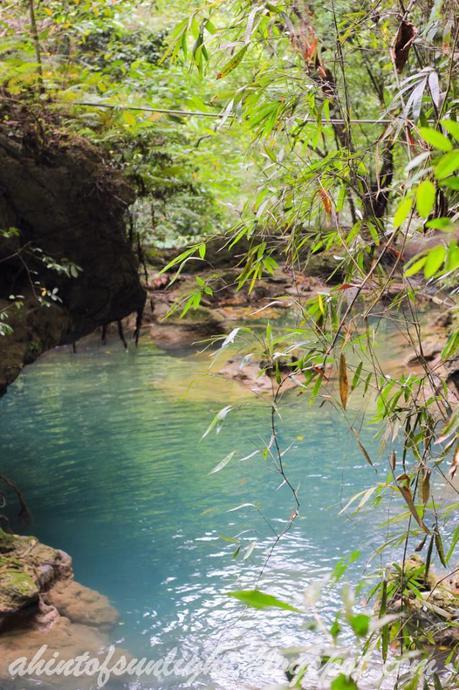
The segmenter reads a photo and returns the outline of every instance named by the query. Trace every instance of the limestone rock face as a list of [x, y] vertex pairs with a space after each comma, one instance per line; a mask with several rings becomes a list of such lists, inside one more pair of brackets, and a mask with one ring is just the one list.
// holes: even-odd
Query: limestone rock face
[[[51, 115], [33, 112], [6, 96], [0, 103], [0, 230], [17, 229], [11, 236], [0, 238], [0, 259], [2, 263], [0, 278], [0, 310], [7, 315], [7, 322], [13, 327], [13, 334], [0, 337], [0, 392], [17, 376], [23, 365], [33, 361], [44, 351], [56, 345], [72, 342], [103, 324], [122, 318], [143, 307], [145, 296], [138, 277], [136, 258], [126, 237], [124, 217], [127, 207], [133, 200], [133, 192], [118, 171], [113, 169], [100, 151], [83, 139], [62, 133]], [[47, 307], [40, 304], [41, 291], [57, 289], [57, 299]], [[80, 268], [76, 276], [55, 268], [52, 263], [64, 265], [66, 261]], [[11, 306], [10, 295], [22, 295], [23, 307], [17, 310]]]
[[71, 560], [64, 552], [55, 550], [41, 544], [34, 538], [8, 534], [0, 529], [0, 629], [19, 617], [33, 613], [38, 609], [40, 594], [45, 583], [51, 583], [62, 577], [69, 577], [71, 573]]

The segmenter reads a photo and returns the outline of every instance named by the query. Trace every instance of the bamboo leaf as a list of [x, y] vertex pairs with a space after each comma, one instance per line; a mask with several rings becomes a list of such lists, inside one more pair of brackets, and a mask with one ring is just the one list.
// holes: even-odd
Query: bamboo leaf
[[440, 180], [450, 176], [459, 168], [459, 149], [455, 149], [442, 156], [436, 165], [434, 171], [435, 177]]
[[438, 555], [441, 562], [444, 567], [447, 567], [447, 562], [445, 556], [443, 544], [441, 536], [438, 530], [439, 529], [436, 529], [434, 535], [435, 545], [437, 552]]
[[351, 387], [351, 391], [353, 391], [357, 386], [359, 382], [363, 366], [363, 362], [361, 361], [357, 367], [353, 377]]
[[358, 687], [352, 677], [341, 673], [332, 682], [330, 688], [332, 690], [358, 690]]
[[248, 48], [248, 45], [244, 45], [224, 66], [221, 71], [217, 75], [217, 79], [222, 79], [235, 69], [241, 62]]
[[455, 121], [448, 119], [442, 119], [441, 122], [442, 127], [447, 130], [449, 134], [453, 136], [458, 142], [459, 140], [459, 123]]
[[216, 473], [220, 471], [231, 461], [235, 454], [235, 451], [232, 451], [212, 469], [209, 473], [209, 475]]
[[341, 403], [344, 409], [346, 409], [348, 399], [349, 389], [349, 385], [348, 381], [346, 360], [344, 354], [340, 354], [339, 371], [339, 388]]
[[395, 471], [397, 462], [397, 458], [396, 451], [392, 451], [390, 458], [390, 464], [392, 471]]
[[424, 532], [429, 533], [430, 532], [421, 518], [418, 512], [414, 503], [412, 495], [411, 490], [408, 483], [409, 479], [406, 475], [401, 475], [397, 480], [397, 486], [407, 505], [412, 515], [418, 524]]
[[399, 204], [394, 215], [393, 224], [395, 229], [399, 228], [407, 218], [411, 210], [412, 206], [412, 201], [411, 197], [404, 197], [399, 203]]
[[440, 268], [444, 262], [446, 253], [444, 245], [437, 245], [428, 252], [424, 266], [424, 275], [426, 278], [430, 278], [434, 276]]
[[291, 612], [300, 613], [299, 609], [271, 595], [262, 592], [258, 590], [241, 590], [239, 591], [234, 591], [227, 593], [227, 596], [238, 600], [253, 608], [259, 609], [272, 608], [280, 608]]
[[224, 420], [227, 415], [231, 410], [233, 406], [225, 406], [215, 415], [207, 429], [202, 436], [202, 439], [206, 438], [213, 429], [217, 426], [217, 434], [219, 430], [217, 425]]
[[419, 215], [423, 218], [427, 218], [433, 210], [435, 204], [436, 192], [434, 184], [429, 180], [424, 180], [418, 187], [416, 193], [416, 205]]
[[420, 127], [418, 131], [422, 138], [430, 145], [435, 149], [448, 152], [452, 150], [452, 145], [449, 139], [439, 131], [432, 128], [424, 127]]
[[424, 505], [427, 503], [430, 497], [430, 481], [431, 471], [430, 469], [426, 469], [423, 474], [421, 486], [421, 494]]
[[422, 256], [413, 262], [409, 262], [406, 266], [407, 266], [404, 271], [404, 277], [410, 277], [414, 275], [420, 271], [424, 266], [426, 262], [427, 256]]

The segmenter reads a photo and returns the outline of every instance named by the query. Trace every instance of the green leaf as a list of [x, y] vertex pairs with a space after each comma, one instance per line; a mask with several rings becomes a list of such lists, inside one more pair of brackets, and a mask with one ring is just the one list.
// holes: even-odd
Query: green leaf
[[193, 254], [194, 254], [198, 246], [194, 245], [184, 251], [179, 255], [173, 259], [162, 269], [161, 268], [160, 275], [166, 272], [178, 264], [181, 264]]
[[442, 360], [446, 360], [450, 358], [455, 355], [459, 348], [459, 331], [454, 331], [449, 337], [441, 353]]
[[236, 68], [241, 62], [248, 48], [248, 45], [244, 45], [224, 66], [221, 71], [217, 75], [217, 79], [223, 78]]
[[445, 263], [444, 272], [453, 272], [459, 269], [459, 246], [454, 241], [449, 244], [445, 259]]
[[459, 168], [459, 149], [454, 149], [440, 158], [440, 159], [436, 165], [434, 171], [435, 177], [440, 180], [450, 176]]
[[176, 25], [172, 30], [169, 35], [169, 44], [167, 48], [160, 59], [159, 64], [163, 64], [169, 56], [175, 57], [178, 51], [180, 44], [180, 39], [187, 34], [186, 33], [188, 26], [189, 20], [186, 18]]
[[445, 568], [447, 567], [447, 563], [445, 557], [444, 549], [442, 539], [440, 534], [438, 530], [436, 530], [434, 534], [435, 545], [437, 553], [442, 564]]
[[428, 252], [424, 266], [424, 275], [426, 278], [430, 278], [435, 275], [442, 265], [444, 261], [445, 257], [445, 247], [442, 245], [437, 245]]
[[364, 614], [351, 615], [348, 621], [353, 631], [357, 636], [362, 637], [367, 636], [369, 629], [370, 620], [371, 620], [369, 616]]
[[352, 392], [357, 386], [359, 382], [363, 366], [363, 362], [361, 361], [357, 367], [352, 380], [351, 388]]
[[405, 269], [404, 274], [405, 277], [410, 277], [416, 274], [422, 269], [426, 262], [427, 256], [423, 256], [414, 261], [408, 262]]
[[299, 609], [271, 595], [262, 592], [258, 590], [242, 590], [238, 591], [234, 591], [227, 593], [227, 596], [234, 598], [244, 603], [249, 606], [258, 609], [273, 608], [278, 608], [297, 613], [301, 613]]
[[332, 572], [332, 576], [334, 580], [339, 581], [343, 576], [348, 569], [349, 565], [353, 563], [360, 558], [361, 553], [359, 550], [355, 550], [346, 558], [340, 559], [336, 564]]
[[449, 177], [451, 178], [441, 180], [440, 184], [446, 187], [455, 191], [459, 191], [459, 177], [455, 176], [457, 177]]
[[219, 430], [219, 424], [224, 420], [228, 413], [232, 410], [232, 406], [228, 405], [223, 408], [215, 415], [207, 429], [202, 436], [202, 439], [206, 438], [210, 434], [213, 429], [217, 427], [217, 433]]
[[338, 618], [336, 617], [330, 629], [330, 633], [334, 641], [335, 643], [341, 631], [341, 627], [339, 623]]
[[330, 686], [331, 690], [359, 690], [357, 685], [351, 676], [346, 676], [345, 674], [341, 674], [333, 680]]
[[451, 151], [452, 145], [449, 139], [439, 131], [432, 128], [424, 127], [420, 127], [418, 131], [422, 138], [430, 145], [434, 148], [438, 150], [447, 151]]
[[436, 195], [436, 189], [434, 184], [429, 180], [423, 180], [418, 187], [416, 193], [416, 207], [419, 215], [423, 218], [427, 218], [434, 208]]
[[412, 199], [409, 197], [405, 197], [399, 202], [398, 206], [394, 215], [393, 224], [395, 229], [399, 228], [407, 218], [411, 210], [412, 206]]
[[459, 141], [459, 123], [455, 121], [448, 119], [443, 119], [445, 120], [441, 120], [441, 124], [448, 132], [450, 134], [458, 141]]
[[212, 34], [215, 34], [217, 30], [216, 26], [212, 23], [210, 19], [207, 19], [206, 24], [205, 22], [205, 27], [208, 32]]
[[459, 227], [458, 223], [453, 223], [451, 219], [447, 217], [441, 217], [439, 218], [435, 218], [425, 224], [429, 228], [439, 230], [445, 232], [451, 232], [455, 230]]

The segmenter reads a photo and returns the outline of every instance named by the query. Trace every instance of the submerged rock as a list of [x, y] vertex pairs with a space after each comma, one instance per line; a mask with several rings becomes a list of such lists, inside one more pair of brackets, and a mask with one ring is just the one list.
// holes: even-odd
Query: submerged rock
[[46, 597], [46, 601], [57, 609], [61, 615], [67, 617], [71, 622], [91, 626], [106, 628], [111, 629], [118, 621], [119, 615], [116, 609], [110, 605], [107, 597], [73, 580], [63, 580], [54, 585]]
[[[21, 679], [21, 685], [16, 685], [17, 681], [12, 680], [9, 668], [12, 663], [23, 657], [32, 660], [39, 650], [46, 644], [46, 650], [39, 656], [45, 663], [55, 658], [63, 662], [71, 660], [87, 654], [89, 659], [103, 662], [107, 655], [107, 651], [110, 641], [106, 633], [89, 626], [71, 623], [68, 619], [60, 617], [49, 631], [32, 629], [11, 631], [7, 634], [0, 636], [0, 687], [5, 690], [5, 683], [7, 688], [37, 687], [38, 682], [40, 687], [53, 688], [57, 690], [89, 690], [95, 688], [97, 679], [93, 676], [67, 677], [62, 674], [28, 676]], [[117, 649], [111, 659], [111, 666], [123, 655], [128, 661], [131, 656], [122, 649]], [[112, 688], [117, 680], [114, 676], [109, 684]]]
[[[101, 657], [111, 642], [108, 633], [118, 622], [118, 613], [105, 596], [74, 581], [71, 559], [66, 553], [42, 544], [35, 538], [9, 534], [0, 529], [0, 688], [10, 681], [9, 664], [21, 657], [32, 658], [44, 644], [48, 647], [43, 659], [52, 659], [54, 653], [58, 653], [61, 660], [72, 659], [87, 652], [92, 658]], [[76, 688], [76, 679], [64, 679], [58, 676], [49, 680], [50, 684], [60, 688]], [[88, 678], [80, 687], [91, 687]], [[122, 651], [118, 650], [115, 655], [120, 656]]]
[[[279, 385], [275, 379], [274, 373], [261, 368], [259, 363], [248, 360], [243, 357], [233, 357], [228, 360], [218, 373], [224, 377], [230, 379], [237, 381], [247, 387], [253, 392], [257, 394], [270, 393]], [[282, 391], [286, 391], [301, 385], [300, 376], [296, 374], [286, 366], [281, 368]]]

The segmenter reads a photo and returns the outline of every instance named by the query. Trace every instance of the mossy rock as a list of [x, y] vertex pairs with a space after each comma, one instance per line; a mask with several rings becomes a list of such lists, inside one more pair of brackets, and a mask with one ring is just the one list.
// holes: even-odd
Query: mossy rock
[[33, 576], [24, 570], [15, 566], [14, 563], [0, 568], [0, 615], [7, 615], [12, 614], [26, 607], [38, 602], [39, 588], [37, 581]]
[[2, 529], [0, 527], [0, 553], [8, 553], [12, 551], [16, 548], [16, 536], [12, 534], [7, 533]]

